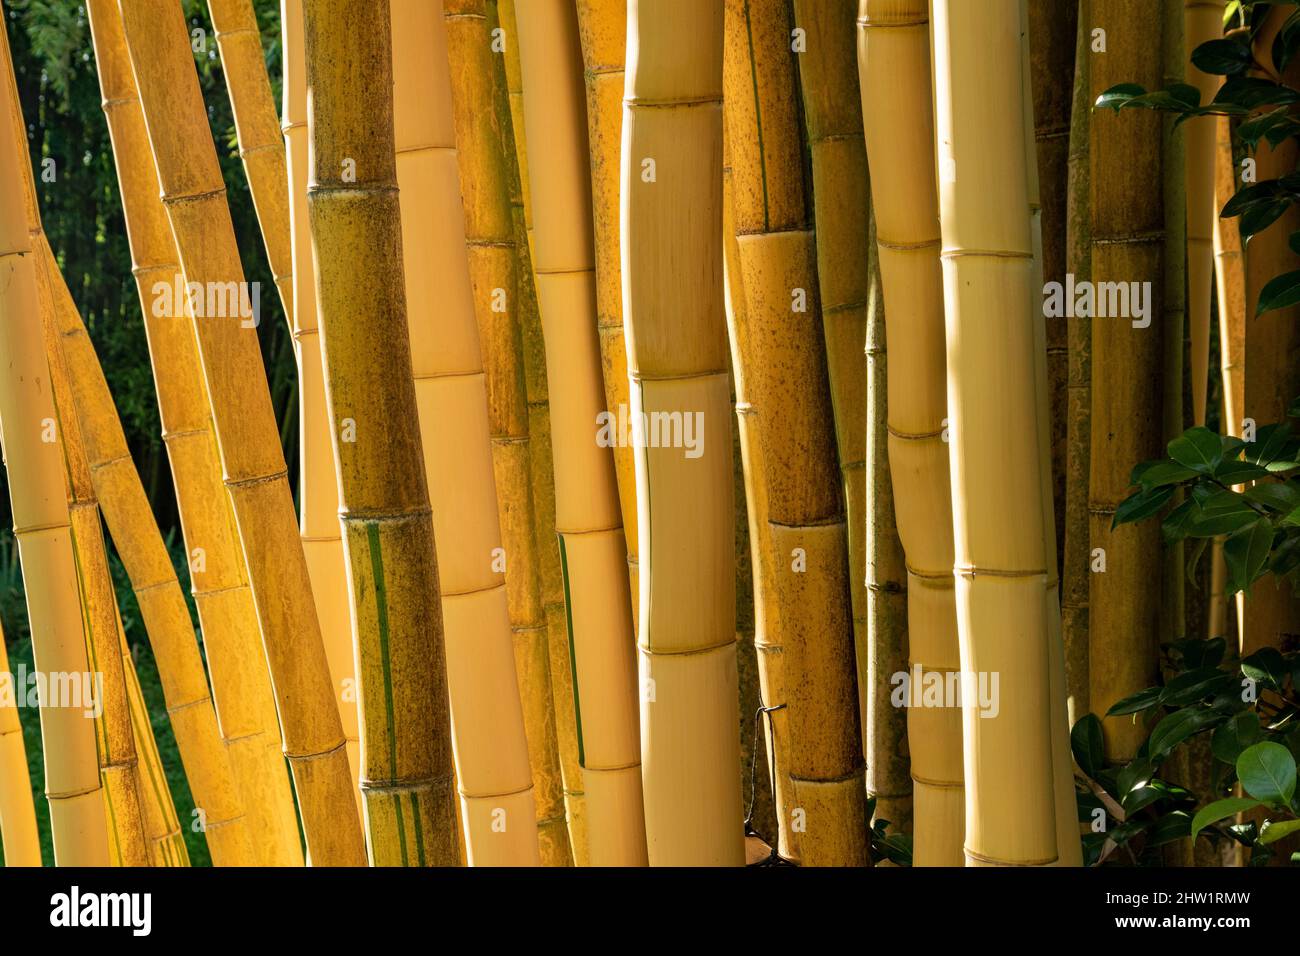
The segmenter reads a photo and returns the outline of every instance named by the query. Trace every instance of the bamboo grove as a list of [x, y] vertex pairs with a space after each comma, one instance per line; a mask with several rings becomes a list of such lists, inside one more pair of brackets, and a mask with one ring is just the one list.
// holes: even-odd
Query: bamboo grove
[[[131, 322], [141, 323], [143, 379], [128, 380], [83, 301], [72, 254], [48, 228], [62, 157], [37, 132], [35, 75], [12, 54], [28, 11], [0, 20], [0, 432], [23, 606], [0, 644], [0, 841], [6, 865], [187, 866], [196, 846], [217, 866], [1035, 866], [1287, 864], [1296, 841], [1300, 627], [1300, 262], [1300, 15], [1290, 3], [1186, 0], [285, 0], [88, 0], [76, 21], [98, 84]], [[143, 472], [127, 436], [127, 410], [141, 399], [156, 408], [170, 481]], [[295, 377], [286, 393], [269, 377], [265, 343], [283, 336]], [[184, 820], [169, 784], [183, 777], [197, 809]], [[231, 128], [211, 124], [210, 97], [227, 96]], [[140, 651], [155, 664], [161, 694], [143, 691]], [[200, 85], [206, 57], [225, 85]]]

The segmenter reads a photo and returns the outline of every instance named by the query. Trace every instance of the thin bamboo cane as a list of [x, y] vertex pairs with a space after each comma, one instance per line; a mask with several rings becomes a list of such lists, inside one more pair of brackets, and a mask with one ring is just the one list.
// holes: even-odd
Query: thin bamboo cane
[[[355, 865], [365, 860], [365, 846], [355, 807], [343, 732], [334, 696], [287, 481], [287, 474], [255, 333], [240, 316], [206, 316], [193, 322], [212, 408], [225, 483], [231, 497], [259, 619], [310, 857], [316, 865]], [[120, 0], [128, 45], [163, 196], [185, 278], [206, 290], [233, 289], [245, 302], [247, 296], [217, 158], [206, 118], [182, 11], [165, 0]]]
[[584, 782], [578, 756], [577, 734], [558, 543], [554, 534], [556, 501], [544, 343], [536, 293], [532, 251], [533, 234], [531, 198], [528, 177], [522, 82], [514, 0], [489, 0], [489, 23], [501, 30], [504, 47], [501, 70], [504, 74], [510, 118], [500, 126], [510, 129], [508, 152], [515, 157], [511, 177], [511, 195], [519, 261], [517, 293], [524, 349], [524, 368], [532, 457], [532, 484], [543, 607], [546, 614], [553, 702], [568, 829], [575, 865], [586, 866], [589, 860]]
[[[439, 581], [419, 432], [394, 425], [416, 416], [416, 390], [412, 379], [402, 281], [402, 250], [393, 141], [392, 68], [388, 4], [380, 1], [359, 14], [338, 0], [307, 0], [304, 19], [311, 146], [309, 203], [327, 393], [333, 423], [356, 431], [336, 441], [335, 448], [356, 647], [362, 736], [362, 784], [370, 859], [374, 865], [453, 865], [458, 858]], [[356, 302], [386, 303], [363, 323], [356, 320]], [[339, 69], [340, 63], [358, 64], [356, 71]]]
[[303, 0], [282, 0], [283, 113], [286, 160], [288, 166], [294, 313], [292, 323], [299, 380], [299, 480], [300, 536], [344, 733], [359, 818], [364, 814], [359, 782], [360, 748], [355, 665], [348, 602], [349, 589], [338, 512], [338, 493], [321, 355], [309, 218], [307, 209], [308, 151], [306, 62], [303, 50]]
[[[601, 379], [592, 205], [583, 91], [579, 85], [580, 43], [576, 13], [567, 0], [536, 0], [517, 10], [526, 125], [531, 151], [531, 197], [533, 202], [535, 270], [547, 365], [556, 488], [556, 528], [563, 570], [580, 763], [583, 769], [591, 865], [644, 865], [646, 861], [641, 785], [634, 632], [627, 581], [626, 554], [613, 454], [595, 427], [605, 406]], [[598, 431], [618, 443], [624, 440], [616, 422]]]
[[[889, 458], [897, 523], [906, 556], [909, 636], [908, 698], [919, 703], [923, 698], [914, 678], [918, 671], [923, 684], [961, 671], [955, 599], [952, 502], [946, 441], [948, 406], [944, 367], [944, 308], [930, 87], [927, 3], [922, 0], [860, 0], [858, 24], [858, 56], [866, 146], [872, 173], [871, 183], [892, 371], [888, 401]], [[954, 706], [908, 706], [907, 717], [913, 785], [915, 865], [961, 865], [964, 804], [961, 710]]]
[[[6, 867], [33, 867], [42, 865], [40, 843], [25, 747], [16, 702], [10, 703], [0, 702], [0, 843], [3, 847]], [[4, 635], [0, 630], [0, 681], [9, 682], [11, 692], [17, 692], [9, 665]]]
[[500, 490], [498, 512], [507, 562], [506, 587], [535, 797], [541, 859], [544, 866], [571, 866], [572, 856], [564, 818], [563, 791], [556, 740], [546, 622], [540, 591], [540, 573], [531, 485], [531, 450], [519, 311], [517, 261], [509, 186], [509, 156], [503, 135], [497, 109], [506, 87], [497, 80], [483, 0], [450, 0], [444, 6], [453, 89], [454, 120], [474, 303], [485, 367], [495, 480]]
[[[805, 51], [798, 58], [798, 73], [811, 169], [818, 283], [830, 394], [847, 525], [851, 604], [860, 707], [860, 729], [866, 741], [867, 662], [868, 658], [866, 542], [868, 397], [865, 355], [873, 251], [870, 230], [870, 187], [862, 125], [852, 5], [794, 0], [794, 21], [804, 32]], [[892, 524], [892, 497], [885, 520]]]
[[539, 863], [535, 808], [500, 555], [501, 537], [492, 462], [486, 386], [474, 308], [456, 161], [450, 73], [441, 5], [399, 0], [392, 5], [392, 59], [395, 78], [395, 131], [397, 180], [401, 190], [401, 242], [406, 258], [406, 295], [410, 310], [411, 353], [429, 497], [437, 535], [455, 755], [470, 865], [526, 865]]
[[[626, 346], [623, 328], [619, 236], [619, 153], [621, 134], [627, 0], [576, 0], [586, 86], [587, 125], [591, 167], [597, 320], [607, 411], [613, 416], [625, 415], [629, 404]], [[620, 443], [613, 450], [624, 535], [627, 543], [627, 557], [634, 629], [637, 622], [638, 571], [637, 514], [635, 492], [634, 448]]]
[[100, 512], [75, 412], [71, 405], [71, 391], [54, 313], [55, 307], [50, 275], [58, 269], [41, 230], [33, 177], [27, 176], [28, 220], [35, 255], [41, 258], [37, 268], [38, 293], [50, 379], [65, 457], [70, 527], [86, 642], [88, 671], [97, 682], [96, 745], [107, 818], [110, 859], [113, 866], [148, 866], [148, 849], [139, 794], [135, 742], [119, 645], [118, 609], [103, 536]]
[[939, 0], [933, 5], [934, 75], [947, 343], [958, 619], [963, 672], [974, 675], [999, 675], [998, 712], [993, 716], [963, 694], [967, 810], [965, 851], [969, 865], [1043, 865], [1057, 860], [1053, 778], [1053, 721], [1043, 719], [1052, 701], [1052, 659], [1044, 602], [1049, 560], [1038, 392], [1036, 351], [1043, 345], [1031, 310], [1034, 249], [1029, 215], [1030, 181], [1019, 0], [996, 0], [979, 6]]
[[260, 630], [230, 507], [221, 476], [211, 414], [188, 312], [159, 316], [157, 283], [173, 289], [181, 272], [165, 210], [158, 194], [158, 176], [150, 149], [119, 16], [113, 0], [90, 0], [88, 11], [104, 107], [118, 169], [118, 181], [159, 405], [159, 413], [176, 491], [182, 532], [190, 560], [191, 584], [202, 628], [220, 729], [254, 839], [254, 860], [260, 865], [302, 866], [303, 859], [294, 801], [279, 743], [280, 733], [274, 698], [261, 644]]
[[780, 854], [808, 865], [864, 865], [867, 861], [860, 723], [858, 719], [845, 527], [825, 353], [821, 337], [814, 241], [806, 209], [788, 5], [781, 0], [727, 0], [724, 106], [732, 155], [735, 260], [728, 254], [727, 271], [739, 270], [745, 307], [731, 310], [729, 322], [755, 574], [756, 638], [765, 704], [785, 707], [775, 716]]
[[[1069, 369], [1068, 373], [1066, 498], [1061, 603], [1068, 717], [1071, 727], [1089, 711], [1088, 638], [1090, 573], [1089, 512], [1089, 480], [1091, 380], [1091, 318], [1076, 314], [1068, 318]], [[1091, 32], [1088, 0], [1079, 0], [1069, 146], [1066, 271], [1075, 276], [1076, 282], [1088, 281], [1091, 275], [1089, 125], [1090, 118], [1089, 71]]]
[[[14, 529], [21, 559], [35, 667], [45, 675], [80, 679], [89, 672], [65, 484], [62, 438], [50, 387], [39, 308], [37, 267], [23, 201], [23, 171], [29, 167], [25, 144], [16, 140], [10, 117], [18, 109], [7, 38], [0, 30], [0, 192], [7, 197], [0, 212], [0, 364], [7, 372], [0, 380], [0, 420]], [[108, 866], [110, 861], [105, 805], [98, 767], [95, 726], [85, 702], [41, 699], [40, 710], [46, 789], [56, 866]]]
[[[1250, 238], [1245, 257], [1245, 305], [1242, 361], [1244, 372], [1242, 419], [1261, 424], [1284, 421], [1289, 403], [1300, 393], [1300, 307], [1294, 306], [1256, 315], [1261, 290], [1269, 280], [1300, 267], [1300, 256], [1291, 249], [1287, 238], [1300, 228], [1300, 210], [1292, 207], [1280, 219]], [[1249, 595], [1237, 595], [1241, 654], [1247, 655], [1263, 647], [1279, 647], [1285, 634], [1300, 630], [1300, 602], [1285, 583], [1270, 576], [1255, 584]], [[1253, 41], [1253, 59], [1263, 66], [1263, 74], [1293, 87], [1300, 83], [1300, 61], [1293, 60], [1279, 76], [1271, 55], [1274, 38], [1292, 12], [1281, 6], [1271, 6], [1263, 26]], [[1294, 172], [1300, 155], [1300, 144], [1290, 138], [1275, 148], [1262, 139], [1254, 151], [1256, 181], [1275, 179]]]
[[[1069, 136], [1077, 26], [1078, 0], [1050, 0], [1030, 3], [1028, 30], [1035, 153], [1041, 185], [1040, 193], [1042, 224], [1042, 270], [1045, 281], [1065, 282], [1066, 271]], [[1068, 319], [1061, 317], [1046, 321], [1046, 336], [1050, 434], [1050, 484], [1055, 545], [1052, 554], [1059, 570], [1064, 560], [1068, 415]]]
[[690, 460], [675, 448], [636, 448], [637, 495], [642, 564], [639, 632], [643, 774], [650, 865], [738, 865], [744, 860], [738, 765], [731, 437], [722, 273], [721, 160], [723, 4], [693, 0], [633, 0], [629, 3], [620, 187], [623, 300], [633, 415], [677, 412], [705, 423], [703, 454]]
[[891, 677], [908, 669], [907, 565], [895, 518], [894, 493], [889, 469], [887, 405], [888, 371], [885, 309], [877, 246], [875, 216], [871, 214], [867, 250], [868, 274], [867, 331], [866, 349], [867, 367], [866, 482], [867, 492], [866, 567], [868, 644], [865, 669], [860, 649], [858, 667], [859, 697], [865, 702], [864, 751], [867, 767], [867, 790], [876, 796], [876, 818], [890, 821], [903, 833], [913, 830], [913, 787], [908, 756], [907, 710], [893, 706]]
[[[1091, 573], [1089, 645], [1090, 705], [1094, 713], [1103, 714], [1118, 700], [1155, 684], [1161, 589], [1151, 586], [1151, 569], [1160, 559], [1160, 531], [1155, 521], [1111, 527], [1116, 507], [1128, 494], [1131, 469], [1138, 462], [1158, 457], [1163, 449], [1161, 416], [1162, 394], [1165, 224], [1162, 191], [1152, 187], [1164, 177], [1160, 115], [1141, 111], [1120, 115], [1108, 110], [1093, 114], [1090, 131], [1091, 275], [1094, 290], [1102, 283], [1146, 283], [1149, 324], [1139, 328], [1126, 316], [1095, 317], [1091, 323], [1090, 548], [1106, 570]], [[1161, 84], [1162, 62], [1150, 49], [1163, 49], [1160, 0], [1092, 0], [1092, 27], [1106, 30], [1107, 53], [1090, 58], [1090, 98], [1118, 83], [1135, 82], [1153, 90]], [[1106, 759], [1127, 763], [1145, 738], [1146, 726], [1126, 716], [1103, 720]], [[1149, 30], [1135, 30], [1134, 23], [1149, 24]]]
[[260, 31], [251, 0], [208, 0], [208, 8], [220, 55], [235, 124], [240, 155], [266, 249], [268, 261], [290, 328], [294, 328], [294, 263], [291, 246], [289, 182], [286, 170], [286, 149], [265, 62]]
[[[1060, 606], [1060, 586], [1055, 509], [1055, 382], [1051, 341], [1041, 297], [1047, 257], [1040, 187], [1040, 148], [1033, 79], [1036, 73], [1032, 45], [1035, 37], [1049, 45], [1052, 39], [1032, 30], [1028, 0], [1018, 0], [1021, 21], [1022, 97], [1027, 195], [1032, 254], [1030, 286], [1038, 450], [1046, 578], [1044, 597], [1049, 675], [1049, 725], [1058, 866], [1082, 866], [1082, 850], [1079, 834], [1066, 695], [1064, 651]], [[1052, 240], [1052, 262], [1063, 264], [1063, 248], [1056, 237]], [[1059, 218], [1062, 204], [1053, 199], [1050, 204], [1054, 216]], [[1058, 231], [1055, 217], [1047, 231], [1050, 236]], [[1043, 163], [1050, 173], [1059, 173], [1050, 162]]]
[[[1204, 425], [1206, 419], [1211, 313], [1211, 291], [1214, 257], [1212, 233], [1217, 215], [1215, 203], [1215, 142], [1217, 117], [1194, 118], [1187, 124], [1185, 133], [1186, 171], [1188, 317], [1191, 339], [1192, 424]], [[1224, 0], [1184, 0], [1185, 53], [1189, 55], [1202, 43], [1222, 36]], [[1186, 61], [1184, 80], [1197, 88], [1204, 104], [1212, 100], [1222, 82], [1219, 76], [1203, 72]]]

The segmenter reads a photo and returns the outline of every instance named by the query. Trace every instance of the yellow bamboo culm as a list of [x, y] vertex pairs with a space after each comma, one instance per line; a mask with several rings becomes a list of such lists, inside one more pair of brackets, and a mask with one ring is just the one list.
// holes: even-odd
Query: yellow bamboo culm
[[559, 550], [555, 534], [556, 503], [545, 352], [533, 270], [533, 221], [528, 171], [523, 91], [514, 0], [492, 0], [489, 11], [496, 14], [495, 26], [502, 31], [504, 73], [515, 162], [512, 178], [512, 198], [519, 263], [517, 297], [519, 301], [532, 456], [532, 485], [543, 604], [547, 625], [553, 704], [568, 829], [575, 865], [589, 865], [585, 791], [579, 757]]
[[126, 641], [119, 614], [118, 629], [120, 655], [126, 680], [129, 706], [137, 753], [136, 777], [142, 808], [150, 865], [156, 867], [186, 867], [190, 865], [188, 851], [169, 787], [136, 671], [134, 658]]
[[260, 31], [251, 0], [208, 0], [208, 8], [227, 86], [236, 129], [239, 151], [267, 254], [268, 261], [290, 329], [295, 321], [293, 261], [291, 246], [289, 182], [286, 171], [286, 149], [265, 62]]
[[[1133, 464], [1162, 455], [1162, 351], [1164, 214], [1161, 190], [1152, 185], [1162, 182], [1161, 119], [1156, 113], [1093, 111], [1090, 124], [1091, 280], [1095, 283], [1149, 281], [1148, 323], [1120, 316], [1094, 319], [1091, 324], [1090, 545], [1092, 566], [1090, 575], [1089, 670], [1091, 712], [1101, 716], [1117, 701], [1156, 683], [1160, 588], [1152, 584], [1150, 571], [1160, 563], [1160, 530], [1155, 521], [1111, 527], [1116, 507], [1128, 495]], [[1161, 86], [1162, 61], [1151, 53], [1152, 38], [1125, 26], [1136, 21], [1153, 26], [1156, 49], [1162, 48], [1160, 0], [1092, 0], [1092, 26], [1107, 31], [1107, 54], [1090, 56], [1090, 101], [1118, 82], [1136, 82], [1151, 90]], [[1103, 720], [1106, 760], [1128, 762], [1147, 735], [1143, 723], [1126, 716]]]
[[843, 597], [849, 593], [847, 540], [823, 341], [821, 337], [814, 244], [805, 201], [789, 11], [785, 0], [726, 0], [724, 106], [731, 156], [734, 247], [728, 250], [726, 274], [738, 273], [743, 309], [733, 299], [729, 322], [754, 569], [757, 618], [755, 638], [765, 705], [784, 707], [773, 714], [781, 856], [809, 865], [863, 865], [868, 861], [860, 728], [857, 705], [851, 612]]
[[[621, 134], [627, 0], [577, 0], [576, 5], [586, 84], [586, 118], [591, 171], [597, 319], [607, 410], [612, 418], [626, 414], [629, 404], [626, 348], [623, 327], [619, 235], [619, 154]], [[613, 450], [627, 557], [634, 628], [637, 622], [638, 570], [634, 450], [630, 444], [616, 444]]]
[[[365, 860], [365, 846], [355, 804], [342, 727], [326, 659], [287, 480], [287, 473], [258, 346], [255, 322], [244, 307], [234, 314], [194, 316], [194, 329], [213, 414], [223, 471], [241, 539], [281, 722], [285, 755], [289, 758], [310, 859], [315, 865], [359, 865]], [[182, 11], [164, 0], [120, 0], [126, 36], [163, 197], [185, 279], [206, 290], [235, 287], [242, 306], [248, 299], [217, 157], [207, 121]]]
[[[1048, 332], [1042, 295], [1046, 255], [1039, 178], [1040, 154], [1036, 133], [1038, 126], [1033, 93], [1034, 58], [1031, 54], [1031, 21], [1028, 0], [1018, 0], [1021, 19], [1022, 96], [1027, 197], [1033, 255], [1029, 287], [1034, 346], [1034, 376], [1046, 581], [1044, 601], [1049, 669], [1049, 725], [1058, 866], [1082, 866], [1071, 747], [1061, 609], [1061, 590], [1057, 559], [1057, 526], [1054, 509], [1057, 463], [1053, 409], [1058, 408], [1058, 370], [1054, 362], [1053, 336]], [[1065, 254], [1059, 235], [1061, 207], [1052, 199], [1052, 263], [1057, 266]], [[1059, 172], [1054, 163], [1042, 162], [1049, 172]]]
[[1031, 236], [1024, 100], [1020, 0], [994, 0], [980, 6], [937, 0], [933, 9], [936, 138], [947, 342], [956, 588], [962, 670], [967, 684], [999, 674], [998, 711], [981, 707], [967, 688], [962, 695], [967, 808], [965, 849], [968, 865], [1044, 865], [1057, 860], [1050, 706], [1051, 666], [1045, 603], [1047, 562], [1036, 352], [1042, 348], [1031, 308], [1034, 247]]
[[517, 262], [510, 194], [510, 160], [501, 128], [510, 122], [503, 81], [499, 84], [483, 0], [449, 0], [444, 5], [453, 90], [457, 148], [474, 304], [485, 368], [495, 481], [499, 490], [498, 513], [507, 563], [506, 588], [534, 790], [541, 859], [543, 866], [571, 866], [572, 857], [566, 825], [553, 711], [547, 625], [540, 590], [540, 574], [531, 483], [531, 452], [519, 308]]
[[601, 381], [592, 207], [583, 92], [579, 84], [577, 15], [567, 0], [539, 0], [520, 7], [518, 23], [533, 206], [535, 269], [547, 364], [556, 489], [556, 527], [562, 565], [580, 765], [583, 769], [591, 865], [646, 865], [641, 786], [635, 647], [620, 506], [612, 447], [625, 442], [617, 417], [609, 420]]
[[301, 866], [303, 859], [294, 801], [281, 751], [278, 718], [242, 552], [221, 474], [209, 405], [189, 315], [183, 301], [169, 310], [156, 309], [162, 288], [172, 291], [181, 272], [166, 214], [158, 193], [158, 181], [115, 0], [90, 0], [88, 11], [106, 117], [118, 167], [118, 180], [163, 427], [190, 569], [192, 590], [202, 626], [218, 720], [251, 829], [255, 862], [264, 866]]
[[47, 355], [66, 467], [70, 524], [86, 641], [88, 669], [98, 683], [96, 727], [97, 747], [107, 818], [111, 865], [135, 867], [150, 865], [139, 792], [135, 741], [119, 644], [118, 609], [102, 529], [101, 515], [74, 410], [71, 406], [71, 390], [56, 323], [51, 277], [59, 269], [41, 231], [33, 178], [27, 176], [28, 214], [33, 246], [41, 260], [37, 269], [38, 291]]
[[[15, 698], [9, 702], [0, 701], [0, 844], [3, 848], [6, 867], [33, 867], [42, 865], [40, 845], [25, 746], [16, 703]], [[0, 630], [0, 682], [7, 682], [9, 691], [17, 695], [8, 659], [4, 634]]]
[[[307, 212], [308, 152], [306, 63], [303, 48], [303, 0], [282, 0], [283, 115], [289, 185], [294, 310], [292, 324], [298, 373], [300, 534], [331, 677], [343, 727], [350, 769], [355, 782], [359, 782], [360, 764], [359, 720], [355, 684], [355, 666], [348, 603], [349, 592], [338, 511], [338, 492], [321, 356], [309, 217]], [[359, 814], [363, 812], [359, 787], [354, 792]]]
[[[1215, 142], [1218, 117], [1205, 116], [1193, 119], [1186, 126], [1186, 185], [1188, 318], [1190, 328], [1192, 417], [1193, 425], [1204, 425], [1206, 417], [1211, 316], [1211, 290], [1214, 263], [1213, 234], [1218, 208], [1215, 204]], [[1184, 9], [1185, 50], [1188, 56], [1202, 43], [1222, 36], [1224, 0], [1185, 0]], [[1188, 61], [1185, 79], [1199, 90], [1202, 104], [1212, 101], [1222, 81], [1219, 76], [1202, 72]]]
[[915, 682], [942, 680], [961, 671], [955, 603], [952, 498], [949, 482], [949, 450], [945, 442], [949, 396], [944, 388], [944, 304], [932, 123], [927, 6], [925, 0], [860, 0], [858, 24], [858, 55], [866, 147], [869, 159], [891, 367], [888, 407], [889, 455], [897, 523], [907, 561], [909, 680], [908, 735], [912, 762], [915, 865], [957, 865], [962, 864], [963, 798], [962, 714], [959, 708], [918, 706], [922, 698]]
[[[818, 282], [822, 327], [847, 529], [852, 620], [856, 653], [861, 731], [866, 742], [865, 702], [869, 694], [866, 669], [869, 638], [866, 542], [867, 532], [867, 457], [868, 407], [866, 348], [871, 278], [870, 187], [862, 125], [860, 90], [856, 66], [855, 10], [852, 4], [824, 4], [811, 0], [794, 0], [794, 24], [805, 33], [798, 71], [812, 175], [812, 220], [815, 225]], [[884, 362], [882, 334], [880, 360]]]
[[[6, 197], [0, 212], [0, 368], [0, 419], [14, 530], [21, 559], [35, 669], [46, 674], [84, 675], [89, 671], [66, 491], [62, 442], [46, 358], [37, 277], [40, 260], [32, 245], [23, 199], [23, 175], [29, 167], [26, 143], [17, 141], [10, 117], [18, 110], [7, 38], [0, 33], [0, 193]], [[98, 763], [95, 724], [83, 703], [41, 700], [40, 711], [46, 791], [56, 866], [108, 866], [110, 862], [108, 829]]]
[[701, 454], [692, 459], [673, 447], [636, 447], [636, 475], [641, 566], [638, 645], [640, 653], [641, 727], [648, 860], [653, 865], [739, 865], [745, 860], [740, 789], [735, 615], [734, 528], [730, 393], [723, 302], [721, 193], [723, 4], [693, 0], [629, 0], [620, 188], [623, 301], [633, 415], [678, 415], [696, 422]]
[[[448, 866], [458, 862], [447, 690], [438, 566], [418, 431], [405, 425], [416, 416], [416, 389], [412, 379], [403, 284], [403, 261], [393, 142], [392, 60], [388, 3], [378, 1], [359, 13], [343, 0], [307, 0], [304, 31], [311, 143], [308, 198], [327, 396], [337, 431], [335, 450], [357, 660], [362, 739], [362, 790], [371, 863], [380, 866]], [[361, 322], [354, 304], [360, 302], [380, 304]], [[345, 62], [359, 64], [360, 72], [338, 69]]]

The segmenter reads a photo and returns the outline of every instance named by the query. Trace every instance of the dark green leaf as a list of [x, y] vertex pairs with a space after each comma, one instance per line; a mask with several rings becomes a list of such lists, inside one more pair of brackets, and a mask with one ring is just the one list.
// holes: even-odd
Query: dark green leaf
[[1191, 816], [1184, 811], [1178, 810], [1166, 815], [1157, 820], [1148, 833], [1146, 841], [1146, 847], [1157, 847], [1186, 837], [1190, 834]]
[[[1292, 199], [1276, 199], [1250, 206], [1240, 217], [1239, 228], [1243, 241], [1265, 230], [1285, 214], [1292, 206]], [[1266, 310], [1257, 310], [1257, 315]], [[1274, 309], [1280, 306], [1269, 306]]]
[[1162, 522], [1161, 527], [1163, 539], [1167, 542], [1175, 542], [1184, 538], [1189, 530], [1200, 516], [1200, 509], [1194, 499], [1188, 498], [1169, 513]]
[[1297, 768], [1295, 759], [1288, 749], [1280, 744], [1265, 741], [1248, 747], [1237, 759], [1237, 773], [1243, 787], [1249, 795], [1263, 802], [1274, 804], [1288, 804], [1295, 794]]
[[1173, 486], [1164, 486], [1148, 491], [1137, 491], [1119, 504], [1113, 519], [1112, 528], [1149, 517], [1159, 511], [1173, 495], [1174, 490]]
[[1229, 76], [1244, 73], [1252, 61], [1249, 45], [1237, 39], [1214, 39], [1198, 45], [1191, 55], [1192, 64], [1204, 73]]
[[1169, 484], [1174, 484], [1195, 477], [1199, 472], [1176, 462], [1162, 459], [1143, 463], [1135, 467], [1131, 475], [1130, 484], [1140, 485], [1147, 490]]
[[1274, 534], [1273, 526], [1267, 518], [1260, 517], [1250, 525], [1231, 534], [1224, 543], [1223, 553], [1228, 572], [1228, 594], [1247, 590], [1263, 570], [1268, 558]]
[[1245, 497], [1274, 511], [1287, 514], [1300, 506], [1300, 486], [1291, 483], [1273, 482], [1265, 482], [1253, 486], [1245, 491]]
[[1222, 445], [1219, 435], [1202, 426], [1198, 426], [1187, 430], [1168, 444], [1168, 453], [1175, 462], [1196, 473], [1211, 474], [1222, 458]]
[[1280, 458], [1286, 450], [1291, 436], [1291, 427], [1289, 423], [1264, 425], [1256, 430], [1255, 441], [1244, 444], [1243, 460], [1260, 465], [1266, 465]]
[[1146, 689], [1117, 702], [1108, 710], [1106, 716], [1121, 716], [1141, 712], [1155, 706], [1159, 703], [1163, 688], [1156, 687]]
[[1095, 778], [1104, 765], [1103, 739], [1101, 722], [1094, 714], [1088, 714], [1077, 721], [1071, 732], [1071, 749], [1076, 762], [1084, 773]]
[[1295, 270], [1275, 277], [1268, 281], [1261, 291], [1257, 302], [1256, 315], [1275, 310], [1289, 307], [1300, 302], [1300, 270]]
[[1224, 461], [1215, 469], [1214, 476], [1221, 483], [1227, 485], [1237, 485], [1263, 477], [1267, 477], [1269, 473], [1266, 468], [1247, 461]]
[[1180, 675], [1170, 680], [1165, 686], [1161, 695], [1161, 704], [1170, 707], [1184, 706], [1221, 692], [1234, 683], [1234, 676], [1215, 667], [1202, 667]]
[[1211, 537], [1234, 532], [1253, 523], [1259, 517], [1257, 512], [1247, 503], [1243, 495], [1229, 490], [1221, 490], [1211, 494], [1200, 502], [1200, 516], [1189, 529], [1187, 533], [1200, 537]]
[[1210, 710], [1198, 707], [1186, 707], [1166, 716], [1154, 728], [1148, 741], [1149, 749], [1154, 761], [1162, 761], [1179, 744], [1202, 728], [1223, 721], [1222, 716]]
[[1259, 801], [1251, 798], [1241, 797], [1231, 797], [1215, 801], [1198, 810], [1193, 819], [1190, 830], [1190, 837], [1194, 840], [1205, 827], [1260, 805]]
[[1280, 691], [1289, 669], [1282, 654], [1276, 649], [1271, 647], [1264, 647], [1243, 659], [1241, 665], [1242, 673], [1256, 682]]
[[1258, 719], [1253, 710], [1247, 710], [1237, 714], [1230, 720], [1215, 730], [1211, 738], [1211, 750], [1215, 758], [1226, 764], [1235, 767], [1237, 759], [1244, 750], [1262, 739], [1262, 733]]
[[1134, 98], [1146, 94], [1146, 89], [1138, 84], [1127, 83], [1113, 86], [1102, 93], [1093, 104], [1096, 109], [1110, 108], [1117, 111], [1125, 106]]

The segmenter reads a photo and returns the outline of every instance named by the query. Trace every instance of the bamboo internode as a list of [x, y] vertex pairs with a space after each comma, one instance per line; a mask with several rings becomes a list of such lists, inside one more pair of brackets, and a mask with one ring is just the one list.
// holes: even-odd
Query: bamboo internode
[[[41, 866], [41, 849], [22, 730], [15, 701], [11, 703], [0, 702], [0, 842], [3, 846], [6, 866]], [[0, 677], [12, 679], [4, 635], [0, 631]]]

